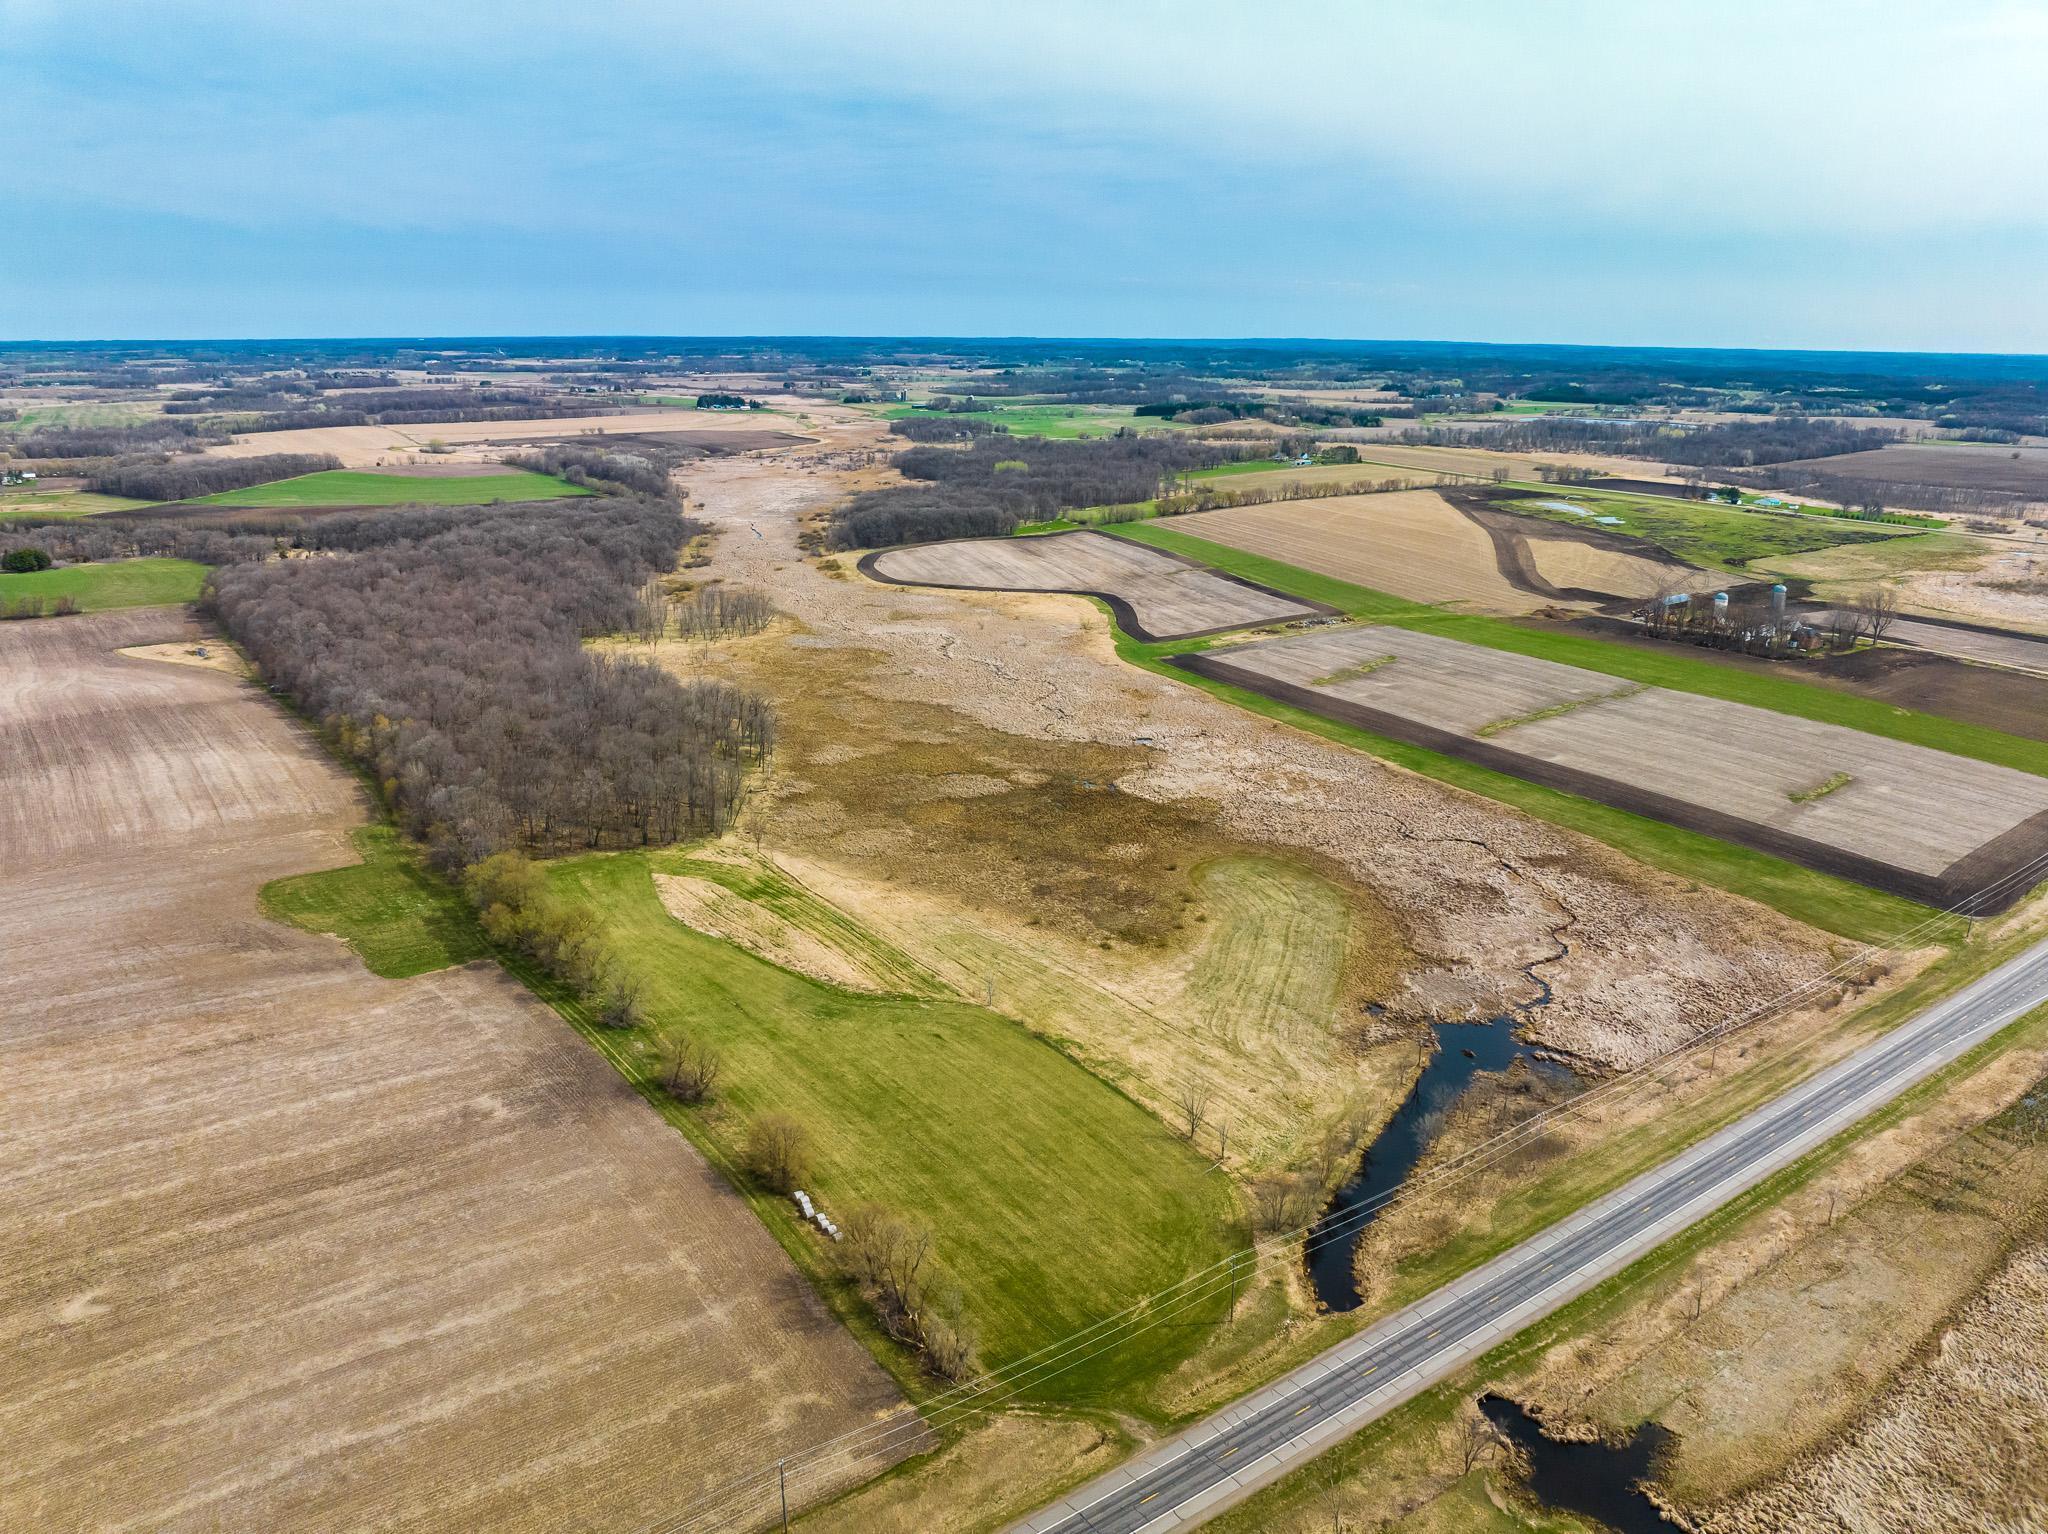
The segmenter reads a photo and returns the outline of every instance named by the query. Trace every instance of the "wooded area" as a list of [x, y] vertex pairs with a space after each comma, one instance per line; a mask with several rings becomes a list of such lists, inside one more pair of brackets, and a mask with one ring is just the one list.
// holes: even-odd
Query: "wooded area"
[[[1097, 439], [1065, 440], [958, 431], [966, 447], [918, 445], [901, 454], [895, 464], [904, 477], [921, 483], [858, 494], [833, 514], [826, 541], [834, 549], [880, 547], [946, 538], [1005, 535], [1024, 522], [1052, 518], [1069, 509], [1149, 500], [1180, 473], [1239, 458], [1246, 449], [1157, 434], [1121, 433]], [[914, 423], [899, 420], [893, 429], [922, 442], [918, 433], [899, 430]]]
[[496, 509], [434, 508], [328, 520], [308, 537], [350, 557], [243, 564], [216, 573], [210, 599], [216, 614], [272, 684], [318, 721], [339, 751], [375, 775], [400, 822], [443, 867], [461, 869], [514, 844], [542, 850], [661, 843], [724, 826], [736, 800], [744, 767], [770, 748], [771, 718], [763, 700], [725, 682], [681, 683], [651, 663], [591, 653], [582, 640], [633, 628], [642, 583], [672, 566], [682, 543], [702, 530], [667, 501], [621, 497]]

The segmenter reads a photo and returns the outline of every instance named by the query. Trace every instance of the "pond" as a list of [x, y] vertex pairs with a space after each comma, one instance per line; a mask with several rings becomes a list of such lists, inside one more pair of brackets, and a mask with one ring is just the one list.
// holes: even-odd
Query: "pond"
[[1666, 1517], [1639, 1485], [1652, 1474], [1655, 1460], [1671, 1443], [1673, 1434], [1655, 1423], [1644, 1423], [1623, 1443], [1559, 1441], [1545, 1435], [1536, 1419], [1515, 1402], [1492, 1394], [1480, 1400], [1480, 1409], [1521, 1453], [1529, 1467], [1526, 1485], [1545, 1505], [1595, 1520], [1620, 1534], [1669, 1534], [1683, 1527]]

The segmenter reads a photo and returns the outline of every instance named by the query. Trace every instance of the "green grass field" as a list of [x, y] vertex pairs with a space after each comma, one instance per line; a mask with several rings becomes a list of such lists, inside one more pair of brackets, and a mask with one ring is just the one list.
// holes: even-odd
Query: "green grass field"
[[[928, 1220], [935, 1233], [937, 1255], [958, 1286], [988, 1365], [1017, 1358], [1222, 1258], [1245, 1237], [1229, 1184], [1156, 1119], [1016, 1023], [962, 1002], [850, 993], [797, 975], [676, 922], [662, 907], [650, 875], [691, 861], [682, 853], [591, 854], [549, 866], [552, 889], [599, 912], [626, 965], [646, 985], [647, 1047], [658, 1037], [685, 1033], [714, 1043], [726, 1065], [717, 1103], [692, 1124], [723, 1164], [735, 1162], [749, 1122], [766, 1112], [787, 1112], [809, 1127], [818, 1151], [809, 1190], [833, 1212], [872, 1200]], [[1039, 1398], [1078, 1402], [1122, 1399], [1194, 1350], [1208, 1328], [1159, 1328], [1140, 1343], [1048, 1381]], [[825, 1255], [800, 1231], [797, 1249], [821, 1270]]]
[[1584, 525], [1593, 521], [1541, 503], [1562, 501], [1585, 507], [1595, 515], [1618, 517], [1620, 522], [1600, 530], [1639, 538], [1697, 566], [1741, 572], [1752, 561], [1857, 544], [1921, 537], [1909, 529], [1887, 530], [1868, 525], [1739, 508], [1720, 503], [1686, 501], [1673, 498], [1603, 494], [1570, 487], [1547, 487], [1520, 501], [1504, 503], [1517, 512], [1569, 525]]
[[267, 915], [292, 925], [342, 937], [374, 974], [389, 978], [405, 978], [490, 956], [491, 948], [478, 928], [468, 900], [425, 867], [416, 851], [407, 845], [393, 827], [380, 824], [360, 828], [352, 838], [363, 860], [360, 865], [277, 880], [264, 887], [259, 898]]
[[197, 498], [195, 504], [275, 508], [418, 504], [475, 505], [583, 496], [593, 492], [555, 477], [518, 470], [466, 476], [416, 476], [336, 469]]
[[[1134, 416], [1134, 407], [1061, 404], [1023, 404], [997, 406], [969, 412], [948, 412], [948, 417], [1005, 425], [1015, 435], [1072, 439], [1107, 436], [1120, 429], [1155, 430], [1177, 430], [1176, 424], [1159, 418]], [[885, 420], [934, 415], [910, 405], [888, 407], [880, 413]]]
[[0, 574], [0, 605], [22, 596], [39, 596], [49, 599], [70, 595], [86, 611], [185, 603], [197, 599], [207, 567], [187, 560], [164, 558], [142, 558], [82, 564], [23, 574]]
[[152, 503], [76, 490], [34, 490], [11, 488], [0, 494], [0, 522], [33, 518], [66, 519], [88, 516], [102, 512], [132, 509]]
[[1290, 465], [1280, 463], [1269, 456], [1230, 462], [1206, 468], [1189, 471], [1179, 476], [1182, 481], [1204, 481], [1212, 479], [1227, 478], [1245, 474], [1284, 472]]
[[[1337, 606], [1355, 616], [1574, 665], [1635, 681], [1737, 701], [1922, 744], [2048, 776], [2048, 745], [1795, 681], [1713, 665], [1676, 651], [1668, 655], [1475, 615], [1445, 612], [1175, 532], [1156, 522], [1111, 529], [1115, 534], [1187, 555], [1252, 580]], [[1807, 923], [1862, 941], [1880, 942], [1931, 914], [1924, 906], [1739, 846], [1573, 796], [1331, 720], [1165, 664], [1169, 655], [1209, 647], [1205, 639], [1146, 645], [1118, 632], [1118, 652], [1132, 663], [1209, 691], [1251, 711], [1346, 744], [1594, 837], [1653, 867], [1748, 896]]]
[[134, 401], [103, 401], [25, 407], [15, 421], [0, 425], [0, 431], [9, 430], [23, 431], [48, 426], [88, 427], [130, 425], [161, 415], [160, 409], [154, 402]]
[[[739, 1164], [748, 1124], [762, 1113], [786, 1112], [805, 1124], [815, 1141], [815, 1167], [805, 1186], [836, 1215], [870, 1199], [930, 1223], [938, 1257], [958, 1289], [986, 1365], [1015, 1359], [1214, 1263], [1245, 1238], [1232, 1186], [1154, 1117], [1021, 1026], [986, 1010], [956, 1001], [853, 993], [804, 978], [675, 921], [659, 903], [653, 871], [705, 873], [713, 867], [683, 851], [585, 855], [546, 866], [553, 891], [598, 913], [626, 968], [645, 984], [646, 1025], [627, 1034], [595, 1028], [572, 1000], [511, 964], [633, 1079], [652, 1073], [662, 1038], [682, 1034], [712, 1042], [725, 1062], [717, 1097], [706, 1109], [686, 1109], [645, 1088], [653, 1104], [729, 1172]], [[389, 826], [358, 831], [361, 865], [280, 880], [263, 890], [263, 908], [278, 920], [343, 937], [381, 976], [410, 976], [489, 954], [461, 895], [428, 870]], [[1049, 1379], [1030, 1395], [1045, 1402], [1135, 1404], [1145, 1387], [1211, 1338], [1213, 1317], [1197, 1317]], [[799, 1223], [787, 1199], [750, 1193], [764, 1220], [853, 1326], [916, 1389], [900, 1353], [869, 1325], [821, 1239]], [[820, 919], [743, 869], [721, 875], [809, 925]], [[879, 970], [921, 976], [913, 960], [870, 953]], [[881, 940], [833, 929], [834, 941], [874, 948]]]

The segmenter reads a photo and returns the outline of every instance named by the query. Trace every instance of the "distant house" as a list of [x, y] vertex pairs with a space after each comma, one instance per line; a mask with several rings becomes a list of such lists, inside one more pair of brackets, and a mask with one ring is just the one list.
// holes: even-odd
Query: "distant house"
[[33, 470], [6, 470], [0, 472], [0, 485], [33, 484], [37, 482], [38, 476]]
[[1302, 453], [1293, 460], [1294, 466], [1303, 467], [1312, 466], [1314, 462], [1312, 455], [1307, 453]]

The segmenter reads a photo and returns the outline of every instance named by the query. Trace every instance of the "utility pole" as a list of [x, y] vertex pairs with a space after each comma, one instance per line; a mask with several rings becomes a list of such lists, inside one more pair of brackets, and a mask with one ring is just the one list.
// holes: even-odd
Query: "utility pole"
[[781, 1523], [783, 1534], [788, 1534], [789, 1523], [786, 1484], [786, 1460], [779, 1459], [777, 1463], [779, 1488], [781, 1507]]

